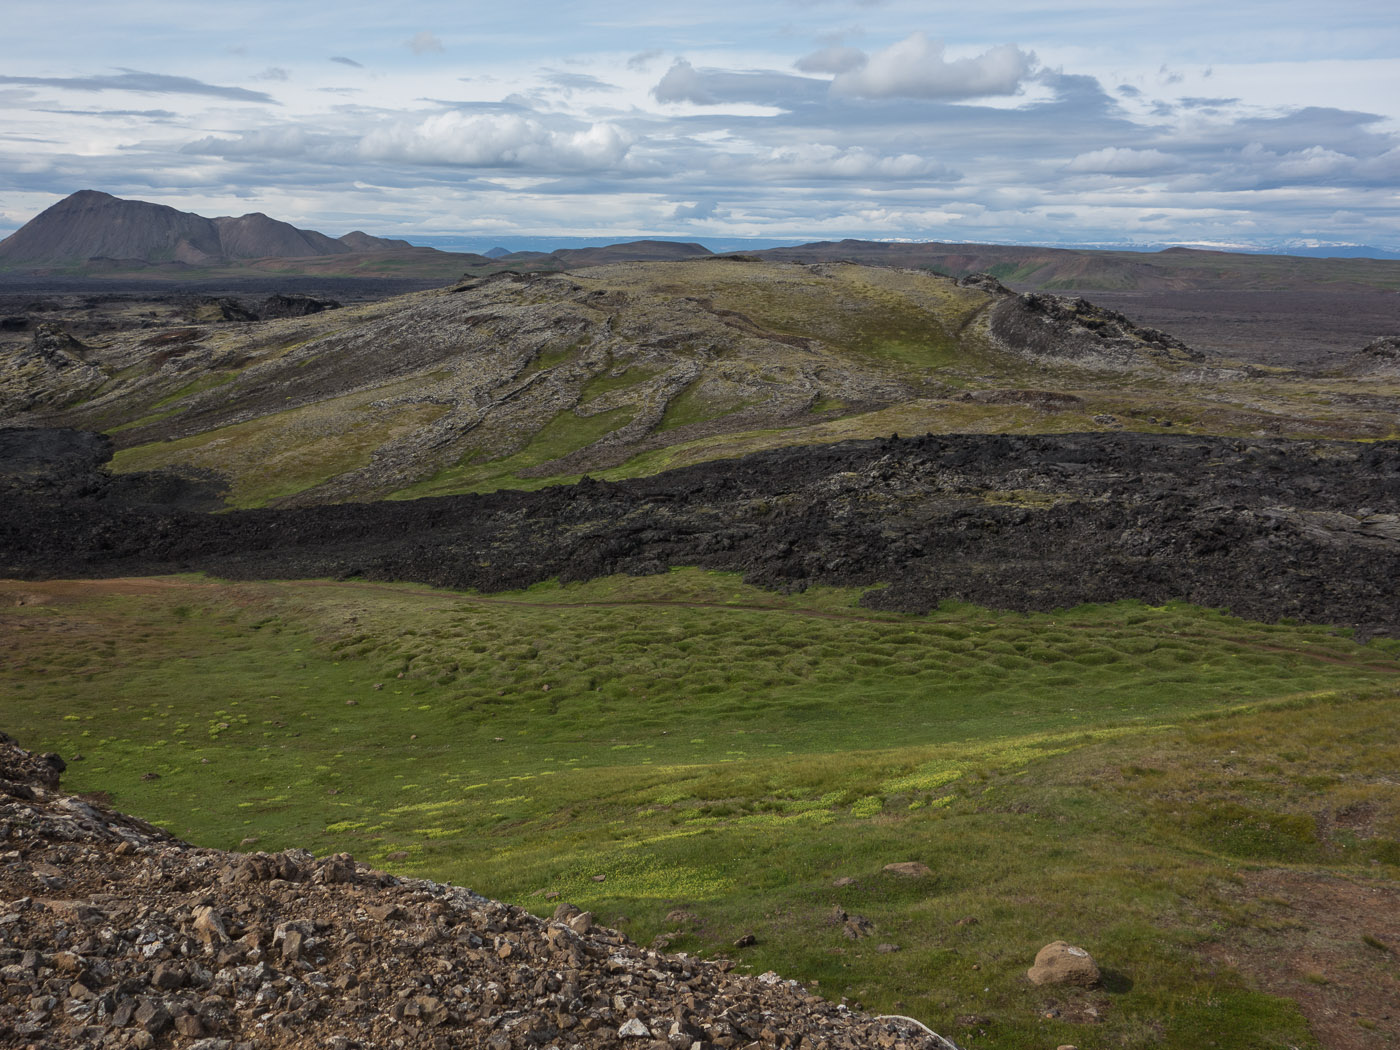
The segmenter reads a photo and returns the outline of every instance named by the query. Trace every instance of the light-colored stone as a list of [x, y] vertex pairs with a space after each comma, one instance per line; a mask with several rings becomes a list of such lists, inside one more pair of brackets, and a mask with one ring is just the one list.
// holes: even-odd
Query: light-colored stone
[[227, 939], [227, 933], [221, 918], [215, 909], [209, 906], [199, 906], [194, 909], [194, 918], [193, 927], [197, 936], [207, 945], [220, 945]]
[[932, 870], [922, 862], [912, 861], [892, 863], [885, 865], [883, 871], [902, 876], [915, 878], [928, 876], [932, 874]]
[[637, 1018], [631, 1018], [618, 1029], [618, 1036], [625, 1038], [651, 1038], [651, 1033], [644, 1023]]
[[1037, 953], [1034, 964], [1027, 972], [1028, 980], [1037, 985], [1071, 985], [1083, 987], [1091, 987], [1099, 983], [1100, 973], [1093, 959], [1087, 951], [1061, 940], [1057, 940], [1045, 946]]
[[281, 949], [281, 956], [284, 963], [294, 962], [300, 958], [303, 945], [303, 936], [298, 930], [288, 930], [282, 940]]

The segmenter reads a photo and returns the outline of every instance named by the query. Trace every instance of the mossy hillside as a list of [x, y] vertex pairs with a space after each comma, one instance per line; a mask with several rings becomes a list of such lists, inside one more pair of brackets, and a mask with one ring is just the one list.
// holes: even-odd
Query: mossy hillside
[[[270, 371], [303, 367], [296, 354], [303, 347], [345, 329], [376, 321], [384, 308], [378, 303], [364, 303], [307, 317], [270, 321], [255, 325], [193, 324], [183, 320], [169, 327], [154, 329], [139, 328], [94, 338], [86, 354], [109, 375], [107, 382], [86, 398], [65, 408], [62, 419], [68, 425], [119, 433], [118, 446], [182, 435], [178, 424], [164, 422], [180, 416], [182, 424], [217, 428], [221, 421], [220, 411], [234, 405], [233, 415], [263, 414], [248, 400], [247, 391], [267, 382]], [[397, 299], [401, 309], [419, 301], [416, 294]]]
[[312, 488], [329, 478], [368, 464], [376, 450], [397, 436], [417, 432], [443, 415], [444, 407], [425, 402], [389, 408], [374, 403], [398, 391], [378, 389], [373, 397], [358, 395], [322, 402], [171, 441], [122, 449], [113, 456], [112, 467], [117, 472], [149, 470], [180, 464], [214, 472], [231, 480], [227, 501], [232, 508], [264, 506]]
[[[755, 590], [726, 575], [691, 570], [484, 597], [395, 585], [311, 582], [226, 585], [198, 578], [75, 584], [5, 584], [7, 728], [33, 746], [80, 754], [66, 780], [210, 846], [342, 848], [391, 868], [446, 878], [547, 911], [546, 889], [591, 909], [642, 941], [670, 933], [673, 947], [716, 952], [750, 929], [759, 940], [741, 962], [818, 982], [822, 992], [913, 1015], [976, 1046], [1029, 1047], [1084, 1039], [1083, 1028], [1043, 1019], [1045, 996], [1021, 980], [1033, 951], [1056, 936], [1089, 945], [1111, 975], [1096, 1036], [1116, 1045], [1195, 1046], [1206, 1032], [1221, 1046], [1311, 1045], [1296, 1010], [1204, 960], [1200, 949], [1262, 919], [1223, 893], [1240, 863], [1286, 863], [1396, 875], [1400, 804], [1390, 778], [1400, 645], [1377, 640], [1363, 647], [1327, 628], [1253, 624], [1195, 607], [1120, 604], [1025, 616], [952, 606], [919, 618], [860, 609], [855, 592], [824, 588], [789, 597]], [[873, 937], [853, 942], [827, 921], [833, 903], [875, 922]], [[934, 874], [912, 882], [881, 872], [891, 860], [923, 860]], [[1364, 829], [1334, 818], [1361, 805], [1369, 815]], [[977, 1015], [988, 1037], [957, 1028], [957, 1018]]]
[[739, 325], [749, 324], [787, 336], [818, 341], [864, 357], [874, 365], [902, 372], [951, 367], [974, 370], [984, 364], [1008, 366], [983, 339], [962, 338], [991, 300], [986, 293], [907, 271], [834, 264], [818, 268], [794, 267], [775, 268], [684, 261], [656, 271], [657, 292], [696, 296], [711, 310]]
[[[1206, 368], [1148, 360], [1125, 370], [1020, 355], [997, 345], [986, 332], [988, 294], [926, 273], [835, 264], [806, 266], [703, 260], [663, 264], [624, 264], [531, 278], [503, 276], [315, 316], [257, 325], [141, 330], [93, 349], [93, 358], [112, 376], [94, 397], [31, 421], [108, 429], [125, 450], [119, 470], [198, 466], [224, 473], [242, 506], [273, 500], [306, 503], [530, 487], [590, 474], [620, 477], [772, 447], [900, 433], [1174, 428], [1223, 434], [1378, 439], [1394, 432], [1393, 383], [1375, 377], [1298, 380], [1293, 374]], [[279, 450], [302, 441], [294, 482], [269, 488], [262, 479], [271, 434]], [[353, 454], [320, 434], [352, 432]], [[1047, 391], [1066, 400], [1036, 402]]]
[[488, 452], [475, 449], [469, 450], [458, 463], [420, 482], [391, 494], [390, 499], [405, 499], [429, 496], [492, 491], [500, 488], [535, 489], [560, 482], [561, 478], [555, 474], [529, 478], [526, 472], [602, 441], [635, 418], [636, 410], [631, 406], [624, 406], [588, 414], [567, 410], [558, 414], [530, 438], [529, 443], [517, 452], [504, 458], [492, 458]]

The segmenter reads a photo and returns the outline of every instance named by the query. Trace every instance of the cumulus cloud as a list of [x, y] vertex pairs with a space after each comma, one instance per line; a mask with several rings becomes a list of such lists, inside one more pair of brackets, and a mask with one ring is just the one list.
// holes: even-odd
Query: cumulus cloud
[[642, 72], [648, 69], [654, 61], [662, 56], [663, 52], [659, 49], [650, 49], [634, 54], [628, 59], [626, 64], [628, 69], [635, 72]]
[[416, 54], [421, 55], [432, 53], [441, 53], [445, 51], [444, 45], [439, 38], [429, 31], [420, 31], [404, 43]]
[[179, 152], [189, 155], [204, 155], [228, 158], [291, 158], [313, 153], [325, 156], [333, 141], [329, 136], [315, 134], [299, 126], [289, 125], [281, 127], [265, 128], [245, 131], [233, 136], [208, 136], [181, 146]]
[[867, 64], [868, 58], [865, 52], [855, 48], [837, 45], [832, 45], [803, 57], [795, 63], [795, 68], [802, 72], [812, 74], [840, 74], [861, 68]]
[[1181, 160], [1156, 149], [1144, 149], [1109, 147], [1079, 154], [1066, 164], [1064, 170], [1071, 172], [1101, 174], [1146, 175], [1171, 171], [1181, 168]]
[[543, 78], [549, 83], [563, 90], [565, 94], [570, 94], [574, 91], [599, 91], [614, 92], [620, 90], [618, 86], [591, 75], [587, 74], [557, 71], [548, 71]]
[[364, 68], [360, 62], [345, 56], [332, 56], [329, 61], [355, 68]]
[[261, 73], [257, 75], [254, 79], [274, 81], [286, 81], [290, 77], [288, 72], [284, 67], [269, 66]]
[[819, 100], [827, 89], [824, 81], [771, 71], [746, 71], [738, 72], [713, 69], [697, 69], [684, 59], [677, 59], [653, 89], [651, 94], [661, 103], [687, 102], [707, 106], [724, 104], [743, 103], [786, 107]]
[[1012, 45], [1000, 45], [974, 58], [946, 60], [943, 42], [929, 39], [923, 32], [917, 32], [870, 56], [861, 64], [838, 74], [832, 83], [832, 91], [837, 94], [871, 99], [890, 98], [959, 99], [1016, 94], [1035, 66], [1035, 56]]
[[1374, 184], [1382, 187], [1393, 186], [1400, 182], [1400, 145], [1376, 155], [1359, 160], [1356, 166], [1356, 171]]
[[716, 214], [719, 206], [715, 200], [702, 200], [689, 204], [678, 204], [671, 213], [671, 218], [686, 221], [713, 218]]
[[123, 90], [141, 93], [199, 95], [217, 97], [227, 100], [277, 104], [275, 99], [265, 93], [242, 88], [213, 85], [188, 77], [158, 74], [126, 69], [117, 74], [67, 78], [16, 76], [0, 76], [0, 83], [31, 85], [71, 90], [92, 91]]
[[705, 84], [705, 77], [686, 60], [678, 59], [652, 90], [652, 94], [659, 102], [690, 102], [701, 105], [715, 105], [718, 100], [710, 93]]
[[706, 76], [694, 68], [688, 60], [678, 59], [652, 90], [652, 94], [659, 102], [690, 102], [700, 105], [715, 105], [719, 100], [711, 94], [705, 82]]
[[1289, 180], [1309, 180], [1338, 175], [1348, 171], [1354, 167], [1357, 158], [1317, 145], [1279, 155], [1266, 150], [1260, 143], [1250, 143], [1241, 152], [1241, 159], [1251, 166], [1258, 166], [1263, 173], [1277, 178]]
[[858, 147], [841, 148], [830, 144], [812, 143], [773, 149], [755, 166], [768, 176], [799, 177], [822, 179], [862, 178], [922, 178], [954, 179], [961, 177], [933, 160], [913, 154], [883, 155]]
[[1281, 159], [1277, 168], [1280, 174], [1291, 176], [1312, 177], [1333, 175], [1351, 168], [1355, 163], [1355, 158], [1345, 154], [1319, 146], [1313, 146], [1301, 151], [1290, 154]]
[[365, 160], [492, 168], [535, 168], [545, 170], [593, 170], [611, 167], [622, 161], [632, 144], [632, 137], [612, 123], [599, 123], [571, 129], [550, 127], [538, 117], [521, 113], [471, 113], [455, 111], [430, 115], [414, 123], [397, 122], [382, 126], [366, 134], [358, 144], [358, 155]]

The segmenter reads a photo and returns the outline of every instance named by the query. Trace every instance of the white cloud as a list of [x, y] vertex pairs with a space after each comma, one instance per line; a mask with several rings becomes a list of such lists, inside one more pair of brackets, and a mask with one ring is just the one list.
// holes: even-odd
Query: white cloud
[[1079, 154], [1065, 165], [1064, 170], [1071, 172], [1105, 174], [1148, 175], [1179, 169], [1181, 165], [1179, 160], [1157, 149], [1144, 149], [1108, 147], [1101, 149]]
[[752, 104], [789, 108], [805, 102], [814, 102], [823, 98], [828, 90], [827, 81], [769, 70], [751, 70], [735, 71], [709, 68], [697, 69], [684, 59], [677, 59], [650, 93], [657, 101], [665, 103], [689, 103], [705, 106], [728, 104]]
[[1400, 182], [1400, 145], [1378, 155], [1359, 161], [1356, 166], [1356, 171], [1377, 185], [1394, 185]]
[[647, 70], [653, 61], [662, 56], [663, 52], [659, 49], [650, 49], [633, 55], [628, 59], [626, 65], [628, 69], [634, 72], [643, 72]]
[[614, 92], [621, 90], [618, 86], [593, 75], [587, 74], [553, 70], [547, 70], [543, 72], [544, 79], [567, 95], [572, 95], [575, 91]]
[[1349, 169], [1355, 164], [1355, 158], [1320, 146], [1313, 146], [1281, 156], [1274, 167], [1275, 172], [1280, 176], [1298, 178], [1313, 178], [1336, 174]]
[[359, 141], [358, 156], [366, 160], [492, 168], [528, 167], [549, 170], [594, 170], [615, 166], [624, 159], [634, 139], [613, 123], [597, 123], [572, 130], [550, 128], [537, 116], [514, 113], [466, 113], [451, 111], [431, 115], [414, 123], [394, 122], [372, 130]]
[[179, 151], [183, 154], [217, 156], [228, 158], [285, 158], [302, 156], [314, 151], [325, 155], [329, 147], [329, 140], [324, 136], [317, 136], [300, 126], [287, 125], [243, 131], [232, 137], [208, 136], [182, 146]]
[[715, 105], [719, 100], [711, 95], [705, 85], [703, 76], [686, 59], [677, 59], [667, 72], [652, 90], [653, 96], [661, 103], [689, 102], [700, 105]]
[[1222, 161], [1218, 173], [1210, 179], [1217, 185], [1243, 188], [1282, 185], [1300, 186], [1315, 183], [1345, 184], [1365, 181], [1386, 182], [1395, 172], [1385, 170], [1384, 154], [1360, 162], [1356, 156], [1318, 145], [1284, 151], [1272, 150], [1255, 140]]
[[838, 74], [831, 85], [835, 94], [875, 99], [890, 98], [959, 99], [1015, 94], [1035, 66], [1035, 56], [1012, 45], [1000, 45], [974, 58], [946, 60], [944, 43], [931, 40], [922, 32], [915, 32], [904, 39], [872, 55], [862, 66]]
[[879, 155], [860, 147], [842, 148], [828, 144], [813, 143], [775, 149], [755, 164], [756, 170], [770, 176], [819, 178], [911, 178], [937, 176], [945, 179], [958, 177], [954, 173], [927, 158], [908, 153], [893, 155]]
[[868, 55], [859, 49], [836, 45], [832, 45], [802, 57], [794, 65], [801, 72], [812, 74], [839, 74], [862, 68], [868, 63]]
[[718, 209], [717, 201], [711, 200], [702, 200], [691, 204], [678, 204], [671, 213], [671, 217], [678, 220], [687, 221], [713, 218], [716, 214]]
[[439, 38], [430, 32], [426, 31], [420, 31], [404, 43], [417, 55], [433, 53], [442, 53], [445, 49], [443, 44]]

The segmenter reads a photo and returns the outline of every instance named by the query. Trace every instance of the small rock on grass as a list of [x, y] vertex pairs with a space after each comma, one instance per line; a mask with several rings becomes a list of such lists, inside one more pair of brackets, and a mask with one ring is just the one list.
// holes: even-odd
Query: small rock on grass
[[856, 915], [851, 915], [846, 918], [843, 927], [844, 936], [851, 940], [856, 940], [868, 936], [874, 928], [874, 924], [864, 916]]
[[916, 878], [931, 875], [932, 871], [929, 867], [921, 862], [912, 861], [898, 862], [885, 865], [883, 870], [890, 873], [906, 877]]

